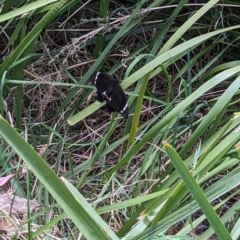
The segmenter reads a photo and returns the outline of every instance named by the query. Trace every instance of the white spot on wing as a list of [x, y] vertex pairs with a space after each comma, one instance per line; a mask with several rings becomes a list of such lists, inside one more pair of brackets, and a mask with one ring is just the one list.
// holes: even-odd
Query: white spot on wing
[[121, 114], [127, 109], [128, 105], [127, 101], [122, 111], [120, 111]]
[[97, 72], [97, 75], [96, 73], [94, 84], [96, 85], [97, 80], [100, 73], [101, 72]]

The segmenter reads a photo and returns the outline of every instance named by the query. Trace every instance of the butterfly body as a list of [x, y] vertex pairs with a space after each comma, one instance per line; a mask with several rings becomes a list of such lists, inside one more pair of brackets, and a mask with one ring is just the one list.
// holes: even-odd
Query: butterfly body
[[106, 73], [102, 72], [97, 72], [97, 73], [93, 75], [90, 79], [92, 83], [96, 86], [98, 94], [98, 101], [103, 102], [104, 100], [107, 102], [106, 107], [109, 113], [116, 112], [120, 113], [126, 120], [128, 117], [128, 105], [126, 97], [124, 92], [120, 85], [120, 81], [117, 79], [112, 78], [111, 76]]

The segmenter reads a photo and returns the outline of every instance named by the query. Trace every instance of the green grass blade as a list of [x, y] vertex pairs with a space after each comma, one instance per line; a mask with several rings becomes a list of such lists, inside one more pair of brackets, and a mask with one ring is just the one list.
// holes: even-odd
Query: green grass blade
[[[65, 184], [72, 194], [86, 211], [98, 224], [105, 232], [110, 238], [110, 239], [116, 240], [120, 239], [115, 235], [115, 234], [103, 220], [98, 214], [90, 205], [83, 196], [79, 192], [70, 182], [63, 178], [62, 179]], [[105, 237], [105, 239], [109, 239], [109, 238]], [[94, 237], [93, 239], [95, 239]]]
[[3, 92], [5, 80], [7, 72], [8, 71], [4, 71], [2, 77], [1, 77], [0, 92], [0, 114], [4, 115], [3, 114], [3, 103], [2, 98], [3, 100]]
[[127, 148], [129, 148], [134, 142], [136, 135], [138, 127], [141, 110], [143, 101], [144, 94], [147, 86], [147, 84], [150, 78], [150, 76], [152, 72], [148, 72], [150, 73], [147, 73], [143, 80], [139, 94], [136, 106], [135, 107], [134, 114], [133, 116], [131, 128], [128, 141], [128, 145]]
[[191, 193], [199, 205], [201, 209], [206, 216], [209, 222], [215, 231], [216, 236], [217, 235], [219, 240], [230, 240], [232, 239], [229, 233], [213, 209], [211, 205], [208, 201], [202, 190], [193, 177], [186, 167], [184, 163], [180, 157], [174, 149], [169, 144], [165, 142], [164, 144], [164, 148], [171, 161], [179, 173], [184, 182]]
[[47, 5], [51, 3], [58, 1], [56, 0], [38, 0], [23, 6], [15, 9], [2, 15], [0, 15], [0, 22], [6, 21], [6, 20], [14, 18], [20, 15], [24, 15], [26, 16], [32, 11]]
[[204, 84], [189, 96], [180, 103], [162, 119], [154, 126], [150, 129], [146, 135], [136, 144], [135, 144], [133, 148], [130, 148], [120, 162], [110, 170], [109, 175], [110, 176], [111, 175], [124, 164], [130, 160], [132, 156], [138, 152], [141, 148], [144, 145], [151, 139], [156, 135], [175, 118], [188, 106], [193, 102], [199, 97], [210, 89], [228, 78], [232, 77], [240, 71], [240, 67], [238, 66], [231, 69], [229, 69], [217, 75]]
[[24, 51], [36, 38], [40, 33], [45, 26], [54, 18], [59, 10], [68, 0], [62, 0], [58, 3], [56, 3], [56, 5], [41, 19], [27, 35], [16, 48], [8, 57], [3, 63], [1, 66], [0, 71], [0, 76], [2, 76], [4, 71], [8, 69], [20, 56]]
[[211, 0], [204, 4], [203, 7], [199, 10], [192, 16], [186, 21], [186, 23], [181, 26], [171, 37], [159, 52], [158, 55], [158, 56], [167, 51], [179, 40], [182, 36], [192, 25], [196, 23], [197, 20], [201, 17], [218, 2], [220, 1], [218, 0]]
[[[238, 77], [226, 90], [209, 112], [205, 117], [201, 123], [191, 136], [184, 145], [180, 152], [181, 157], [182, 156], [195, 144], [197, 140], [206, 130], [209, 126], [215, 119], [222, 109], [226, 108], [225, 107], [238, 89], [239, 89], [240, 85], [240, 77]], [[221, 73], [217, 76], [221, 77]], [[222, 74], [224, 75], [225, 73], [224, 71]], [[240, 68], [239, 66], [239, 70], [240, 72]]]
[[138, 204], [142, 203], [149, 200], [153, 199], [160, 196], [164, 194], [168, 191], [168, 189], [164, 189], [166, 190], [161, 191], [146, 195], [147, 196], [142, 196], [132, 199], [121, 202], [118, 203], [105, 206], [98, 209], [97, 210], [98, 213], [100, 214], [108, 212], [119, 209], [124, 208]]
[[[97, 222], [92, 218], [86, 210], [75, 198], [67, 188], [64, 184], [49, 167], [45, 161], [38, 154], [22, 137], [17, 131], [13, 128], [0, 116], [0, 132], [3, 137], [8, 143], [26, 163], [31, 170], [35, 175], [42, 183], [68, 215], [71, 219], [82, 232], [88, 239], [109, 239], [99, 226]], [[51, 181], [48, 180], [51, 179]]]

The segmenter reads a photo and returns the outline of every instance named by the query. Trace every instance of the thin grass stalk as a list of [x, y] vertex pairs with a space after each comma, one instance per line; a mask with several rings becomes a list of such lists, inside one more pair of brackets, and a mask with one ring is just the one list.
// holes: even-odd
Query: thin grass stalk
[[170, 76], [167, 71], [166, 66], [165, 68], [164, 64], [161, 64], [162, 71], [165, 77], [167, 82], [167, 84], [168, 88], [167, 86], [166, 100], [165, 98], [166, 103], [168, 103], [172, 100], [170, 99], [173, 99], [172, 82]]
[[150, 78], [150, 76], [152, 72], [148, 72], [150, 73], [147, 73], [143, 80], [143, 82], [141, 86], [140, 92], [139, 93], [137, 102], [134, 113], [132, 123], [130, 132], [129, 137], [127, 148], [128, 150], [130, 147], [133, 143], [135, 139], [138, 127], [141, 110], [143, 101], [144, 94], [146, 90], [147, 84]]
[[0, 92], [0, 113], [2, 116], [4, 112], [3, 105], [3, 96], [4, 84], [7, 73], [7, 71], [4, 71], [2, 77], [1, 77]]
[[31, 227], [31, 222], [32, 224], [31, 217], [32, 217], [31, 214], [30, 206], [31, 204], [30, 205], [31, 193], [31, 188], [30, 190], [31, 184], [30, 175], [30, 171], [28, 168], [26, 174], [27, 191], [27, 213], [28, 223], [27, 221], [28, 228], [29, 238], [30, 236], [29, 240], [30, 239], [32, 238], [31, 233], [32, 232]]
[[[104, 20], [99, 23], [103, 24], [106, 24], [108, 20], [107, 21], [108, 15], [108, 10], [110, 2], [109, 0], [100, 0], [100, 8], [99, 15], [100, 19], [102, 19]], [[96, 35], [96, 37], [94, 55], [95, 59], [99, 57], [99, 56], [102, 52], [103, 51], [105, 38], [104, 34], [100, 34], [102, 33]]]

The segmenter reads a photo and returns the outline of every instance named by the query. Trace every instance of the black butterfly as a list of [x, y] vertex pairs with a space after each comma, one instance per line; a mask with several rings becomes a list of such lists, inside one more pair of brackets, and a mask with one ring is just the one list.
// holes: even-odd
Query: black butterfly
[[128, 117], [128, 105], [127, 100], [125, 94], [123, 90], [119, 84], [120, 83], [119, 79], [115, 79], [106, 73], [102, 72], [98, 72], [94, 74], [93, 74], [90, 79], [92, 83], [96, 86], [98, 94], [98, 101], [103, 102], [105, 99], [107, 103], [106, 107], [109, 113], [116, 112], [120, 113], [126, 120]]

